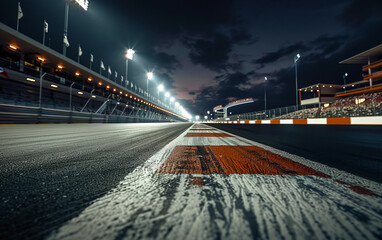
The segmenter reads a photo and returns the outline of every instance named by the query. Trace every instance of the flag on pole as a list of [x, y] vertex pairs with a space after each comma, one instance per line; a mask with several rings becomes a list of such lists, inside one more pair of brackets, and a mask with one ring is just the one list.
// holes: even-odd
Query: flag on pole
[[100, 65], [101, 69], [105, 70], [105, 67], [103, 61], [102, 60], [100, 61], [101, 67]]
[[121, 84], [123, 81], [123, 76], [121, 74]]
[[118, 74], [117, 75], [117, 71], [115, 71], [115, 78], [117, 78]]
[[93, 56], [94, 55], [90, 54], [90, 61], [93, 62]]
[[4, 75], [5, 77], [9, 78], [8, 73], [3, 69], [5, 68], [0, 67], [0, 74]]
[[44, 30], [47, 34], [48, 32], [48, 24], [44, 19]]
[[69, 47], [70, 45], [67, 37], [65, 33], [64, 35], [63, 42], [65, 43], [66, 47]]
[[78, 53], [79, 54], [77, 55], [82, 56], [82, 52], [83, 53], [81, 48], [79, 44]]
[[110, 67], [109, 65], [108, 67], [108, 73], [111, 74], [112, 74]]
[[19, 1], [18, 8], [18, 19], [21, 19], [23, 16], [23, 12]]

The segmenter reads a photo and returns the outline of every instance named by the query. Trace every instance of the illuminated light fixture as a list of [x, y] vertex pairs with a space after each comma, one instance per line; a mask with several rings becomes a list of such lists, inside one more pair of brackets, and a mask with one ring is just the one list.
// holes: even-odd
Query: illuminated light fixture
[[17, 50], [17, 47], [13, 45], [9, 45], [10, 48], [16, 50]]
[[77, 76], [81, 75], [77, 72], [74, 74]]
[[26, 78], [26, 80], [31, 82], [35, 82], [36, 80], [32, 78]]
[[63, 66], [61, 65], [56, 66], [61, 70], [63, 69]]
[[49, 85], [54, 88], [58, 88], [58, 86], [53, 84]]
[[317, 84], [316, 87], [319, 87]]
[[316, 91], [319, 92], [319, 90]]
[[106, 88], [109, 89], [110, 87], [108, 84]]
[[102, 84], [102, 82], [100, 82], [97, 84], [101, 86]]
[[120, 94], [122, 94], [122, 91], [120, 91]]
[[322, 86], [325, 87], [325, 85]]
[[332, 88], [332, 85], [330, 85], [330, 88]]
[[307, 89], [305, 89], [305, 92], [307, 92]]
[[165, 96], [167, 99], [170, 95], [170, 93], [168, 92], [167, 93], [166, 91]]
[[132, 95], [130, 95], [130, 98], [132, 98]]
[[89, 1], [87, 0], [76, 0], [76, 1], [86, 12], [88, 9]]
[[91, 83], [92, 79], [91, 76], [90, 78], [89, 76], [88, 81], [90, 81]]
[[126, 97], [128, 97], [128, 94], [125, 94]]
[[81, 95], [84, 93], [80, 91], [79, 90], [78, 94]]
[[170, 102], [172, 102], [176, 99], [173, 97], [172, 97], [170, 98]]
[[134, 100], [136, 100], [136, 97], [134, 97]]
[[126, 54], [126, 58], [130, 60], [133, 60], [133, 55], [134, 57], [135, 51], [132, 49], [128, 49]]
[[152, 79], [153, 75], [153, 73], [152, 72], [148, 72], [147, 75], [147, 79], [150, 80]]
[[40, 57], [38, 57], [38, 61], [39, 59], [42, 63], [43, 62], [46, 60]]
[[354, 85], [351, 86], [354, 87]]
[[96, 96], [94, 95], [92, 95], [92, 98], [96, 98]]
[[158, 85], [158, 91], [160, 92], [164, 90], [164, 88], [163, 84], [159, 84], [161, 85]]
[[313, 90], [310, 91], [313, 92]]
[[115, 92], [116, 90], [114, 87], [113, 91]]
[[117, 105], [121, 104], [119, 103], [121, 102], [117, 102]]
[[325, 103], [324, 106], [325, 107], [329, 107], [329, 103]]

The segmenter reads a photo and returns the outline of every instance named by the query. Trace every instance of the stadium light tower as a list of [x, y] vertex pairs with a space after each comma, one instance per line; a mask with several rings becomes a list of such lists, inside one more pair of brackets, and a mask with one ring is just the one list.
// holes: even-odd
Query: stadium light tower
[[[135, 51], [132, 49], [128, 49], [126, 53], [126, 65], [125, 78], [126, 88], [127, 88], [128, 72], [128, 62], [129, 60], [133, 60], [133, 55], [134, 57]], [[132, 86], [130, 83], [130, 88], [132, 91]]]
[[147, 95], [149, 91], [148, 88], [149, 90], [149, 80], [152, 80], [153, 76], [153, 72], [148, 72], [147, 75]]
[[166, 92], [165, 95], [165, 100], [164, 100], [166, 103], [166, 99], [170, 97], [170, 93], [168, 92]]
[[267, 80], [268, 80], [266, 76], [265, 78], [264, 91], [264, 95], [265, 109], [264, 113], [266, 113], [267, 105], [266, 90]]
[[[67, 0], [65, 6], [65, 11], [64, 28], [63, 45], [63, 55], [66, 56], [66, 50], [68, 44], [69, 46], [69, 43], [67, 39], [68, 27], [69, 6], [69, 1]], [[86, 11], [88, 10], [88, 6], [89, 4], [88, 0], [76, 0], [77, 3]]]
[[298, 81], [297, 74], [297, 63], [300, 58], [300, 54], [297, 54], [294, 58], [295, 72], [296, 88], [296, 112], [298, 109], [298, 84], [297, 79]]

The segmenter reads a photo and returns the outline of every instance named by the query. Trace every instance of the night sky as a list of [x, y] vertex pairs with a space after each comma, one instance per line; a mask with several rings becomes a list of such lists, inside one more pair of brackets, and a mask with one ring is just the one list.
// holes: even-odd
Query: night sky
[[[129, 78], [138, 83], [142, 88], [146, 87], [146, 71], [154, 70], [155, 82], [163, 82], [166, 87], [190, 113], [203, 115], [217, 105], [224, 104], [231, 100], [249, 97], [255, 98], [255, 103], [231, 110], [234, 114], [240, 111], [255, 111], [262, 110], [264, 106], [264, 77], [268, 76], [267, 89], [267, 98], [268, 108], [295, 105], [295, 84], [293, 58], [298, 52], [302, 55], [299, 64], [299, 88], [317, 83], [343, 83], [342, 74], [349, 72], [348, 82], [361, 80], [361, 65], [340, 65], [338, 62], [382, 43], [382, 0], [321, 0], [317, 1], [295, 0], [244, 0], [240, 1], [220, 0], [135, 0], [128, 1], [106, 0], [89, 0], [89, 10], [86, 12], [72, 1], [70, 5], [68, 38], [71, 45], [67, 50], [67, 54], [71, 59], [77, 60], [78, 43], [84, 52], [81, 58], [81, 63], [88, 67], [90, 52], [94, 55], [93, 69], [98, 71], [100, 59], [120, 75], [125, 73], [125, 50], [130, 47], [136, 51], [135, 59], [130, 63]], [[65, 0], [22, 0], [21, 4], [24, 16], [20, 21], [20, 32], [42, 43], [43, 19], [49, 22], [48, 45], [61, 53]], [[17, 0], [1, 0], [0, 21], [16, 29]], [[152, 83], [150, 89], [157, 88]]]

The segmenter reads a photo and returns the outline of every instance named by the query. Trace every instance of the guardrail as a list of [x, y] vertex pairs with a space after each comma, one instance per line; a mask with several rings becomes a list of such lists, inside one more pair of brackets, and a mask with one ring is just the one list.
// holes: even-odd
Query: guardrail
[[89, 113], [71, 111], [54, 109], [22, 106], [12, 105], [8, 105], [0, 104], [0, 123], [4, 124], [7, 123], [11, 124], [12, 123], [123, 123], [146, 122], [170, 122], [164, 119], [160, 120], [149, 119], [137, 117], [124, 116], [112, 115]]

